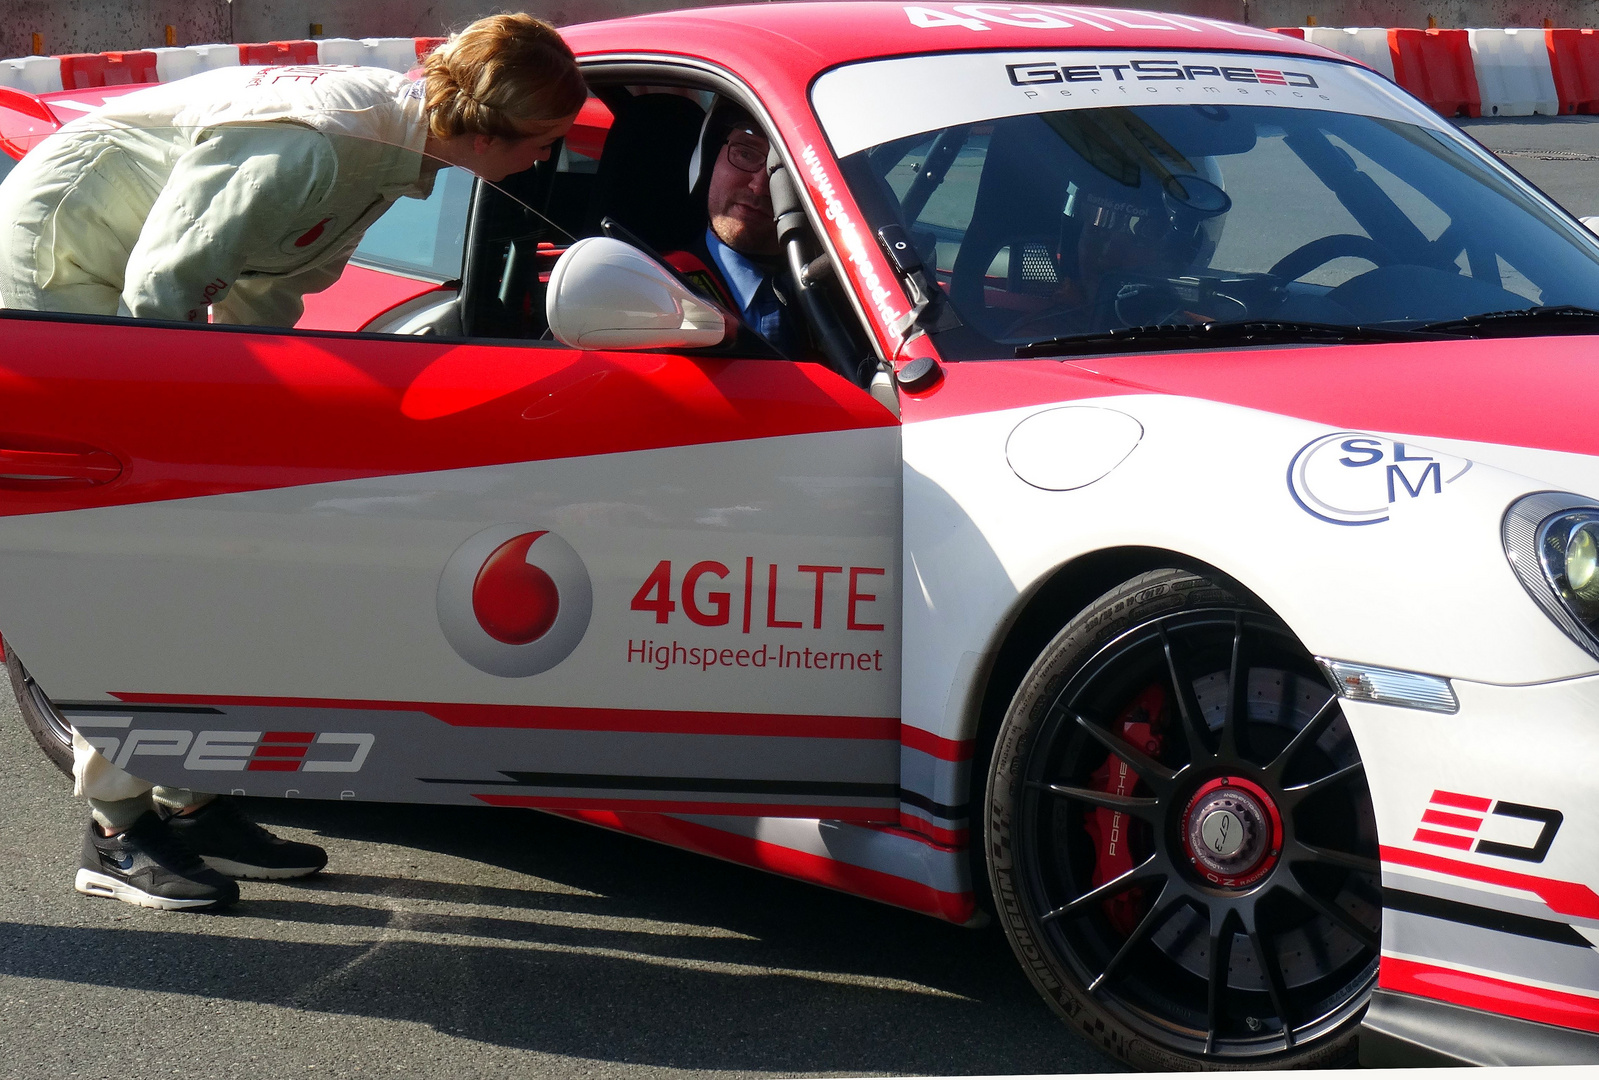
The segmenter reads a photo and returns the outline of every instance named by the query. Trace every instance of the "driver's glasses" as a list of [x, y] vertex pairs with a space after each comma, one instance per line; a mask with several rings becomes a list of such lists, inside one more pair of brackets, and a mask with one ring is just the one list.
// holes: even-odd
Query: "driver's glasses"
[[752, 141], [729, 141], [726, 145], [728, 162], [735, 168], [748, 173], [755, 173], [761, 171], [767, 161], [767, 148]]

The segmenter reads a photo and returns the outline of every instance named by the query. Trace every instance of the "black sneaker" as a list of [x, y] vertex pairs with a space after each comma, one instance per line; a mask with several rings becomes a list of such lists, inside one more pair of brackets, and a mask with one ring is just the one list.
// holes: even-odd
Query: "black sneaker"
[[320, 871], [327, 863], [326, 851], [318, 846], [281, 839], [247, 819], [232, 800], [220, 796], [191, 814], [174, 816], [168, 819], [169, 828], [213, 870], [233, 878], [280, 879], [303, 877]]
[[125, 831], [106, 838], [91, 820], [84, 840], [81, 866], [75, 878], [75, 889], [85, 895], [110, 898], [145, 907], [170, 910], [228, 906], [239, 898], [236, 884], [209, 867], [184, 845], [155, 812], [147, 812]]

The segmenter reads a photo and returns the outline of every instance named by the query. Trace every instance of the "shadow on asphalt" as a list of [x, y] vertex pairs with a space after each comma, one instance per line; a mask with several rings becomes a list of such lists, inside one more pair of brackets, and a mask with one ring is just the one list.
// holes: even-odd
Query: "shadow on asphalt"
[[[702, 1070], [941, 1074], [1109, 1071], [1119, 1068], [1054, 1016], [1027, 983], [998, 929], [972, 930], [545, 815], [470, 808], [251, 801], [249, 812], [265, 824], [304, 828], [326, 837], [429, 850], [530, 875], [555, 887], [524, 890], [358, 873], [328, 873], [237, 905], [241, 930], [258, 920], [363, 929], [356, 942], [310, 943], [228, 935], [226, 914], [189, 933], [172, 917], [137, 912], [138, 930], [0, 923], [0, 973], [421, 1023], [451, 1035], [503, 1046], [627, 1064]], [[440, 942], [371, 934], [373, 928], [456, 936]], [[400, 900], [437, 903], [442, 911], [397, 905]], [[517, 920], [506, 909], [544, 915]]]

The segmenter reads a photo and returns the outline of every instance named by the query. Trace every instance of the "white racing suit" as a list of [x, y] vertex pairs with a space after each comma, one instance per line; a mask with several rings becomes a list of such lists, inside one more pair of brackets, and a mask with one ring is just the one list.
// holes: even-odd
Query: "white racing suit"
[[296, 66], [222, 68], [124, 96], [58, 130], [26, 155], [0, 185], [0, 307], [192, 321], [220, 322], [292, 327], [303, 311], [302, 296], [333, 284], [367, 227], [400, 196], [426, 197], [435, 171], [421, 157], [427, 129], [418, 85], [384, 69]]
[[[435, 170], [424, 166], [425, 116], [417, 86], [395, 72], [370, 68], [239, 67], [220, 69], [127, 95], [65, 126], [30, 151], [0, 185], [0, 307], [203, 322], [219, 322], [291, 327], [303, 312], [302, 296], [336, 282], [365, 229], [400, 196], [427, 197]], [[155, 788], [114, 765], [74, 732], [75, 793], [88, 799], [96, 821], [110, 829], [127, 828], [156, 802], [177, 810], [211, 798], [181, 789]]]

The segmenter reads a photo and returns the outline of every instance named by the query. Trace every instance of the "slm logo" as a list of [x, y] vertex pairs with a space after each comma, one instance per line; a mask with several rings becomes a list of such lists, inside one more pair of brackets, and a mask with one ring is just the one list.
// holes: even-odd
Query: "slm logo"
[[[1535, 863], [1543, 863], [1563, 821], [1563, 814], [1558, 810], [1435, 789], [1413, 839], [1418, 843]], [[1535, 823], [1538, 827], [1537, 835], [1518, 836], [1513, 836], [1494, 826], [1504, 826], [1503, 820], [1494, 823], [1493, 818]], [[1500, 839], [1486, 838], [1480, 835], [1485, 829], [1503, 834]], [[1530, 843], [1509, 842], [1530, 839]]]
[[1044, 62], [1005, 65], [1011, 85], [1027, 87], [1052, 84], [1102, 82], [1139, 82], [1220, 80], [1224, 82], [1307, 89], [1319, 87], [1314, 77], [1304, 72], [1234, 66], [1186, 64], [1166, 59], [1134, 59], [1124, 63], [1110, 64], [1066, 65]]
[[[376, 740], [371, 732], [322, 732], [213, 730], [191, 731], [179, 728], [132, 728], [133, 718], [126, 716], [68, 714], [68, 719], [99, 752], [119, 768], [129, 769], [134, 757], [183, 757], [183, 768], [192, 771], [231, 771], [329, 773], [353, 773], [361, 770]], [[124, 735], [103, 734], [108, 729], [129, 728]]]
[[1470, 470], [1472, 462], [1370, 434], [1345, 431], [1321, 436], [1304, 445], [1290, 460], [1287, 479], [1291, 495], [1302, 509], [1318, 519], [1335, 525], [1354, 526], [1376, 524], [1388, 521], [1394, 506], [1441, 494]]

